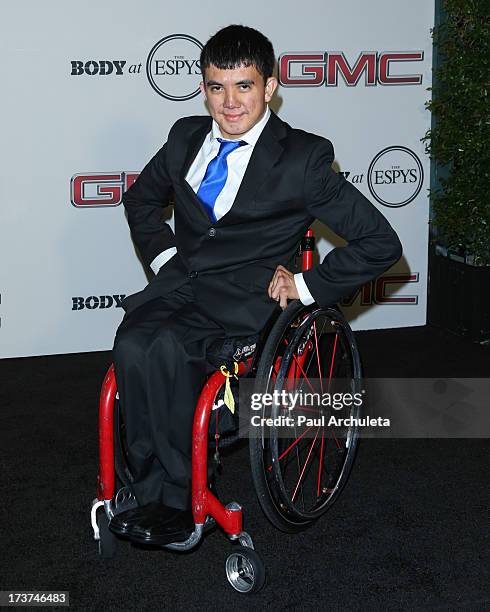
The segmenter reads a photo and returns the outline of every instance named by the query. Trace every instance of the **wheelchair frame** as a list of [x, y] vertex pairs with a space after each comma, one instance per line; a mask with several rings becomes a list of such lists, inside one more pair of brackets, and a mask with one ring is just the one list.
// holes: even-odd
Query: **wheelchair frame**
[[[226, 380], [226, 376], [219, 369], [209, 377], [200, 393], [193, 420], [192, 443], [192, 509], [194, 517], [195, 528], [187, 540], [166, 545], [166, 549], [184, 551], [192, 549], [199, 543], [207, 526], [217, 523], [223, 530], [229, 539], [240, 544], [239, 551], [229, 556], [226, 565], [227, 576], [230, 583], [236, 590], [244, 593], [259, 590], [264, 583], [265, 571], [262, 563], [255, 552], [252, 539], [248, 533], [243, 530], [242, 508], [238, 502], [233, 501], [225, 505], [219, 501], [208, 486], [208, 429], [214, 401], [218, 392]], [[117, 396], [117, 388], [113, 364], [111, 365], [103, 381], [99, 403], [99, 473], [97, 481], [97, 498], [92, 501], [91, 520], [95, 540], [99, 542], [99, 554], [105, 556], [101, 547], [103, 538], [116, 538], [107, 529], [108, 523], [117, 512], [119, 500], [115, 490], [116, 479], [115, 462], [114, 417], [114, 407]], [[309, 229], [304, 236], [300, 248], [303, 272], [312, 268], [312, 256], [314, 248], [314, 233]], [[239, 364], [238, 376], [249, 372], [262, 347], [257, 347], [256, 355]], [[104, 515], [100, 516], [99, 509], [103, 509]]]

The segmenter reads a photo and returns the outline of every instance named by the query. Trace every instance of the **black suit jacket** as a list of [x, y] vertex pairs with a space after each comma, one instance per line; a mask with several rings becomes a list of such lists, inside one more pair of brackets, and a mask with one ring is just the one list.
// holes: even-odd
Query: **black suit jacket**
[[[277, 304], [267, 296], [267, 287], [278, 264], [289, 266], [302, 236], [314, 219], [319, 219], [348, 242], [347, 246], [335, 249], [327, 255], [320, 265], [304, 273], [304, 279], [315, 301], [322, 306], [331, 305], [383, 272], [401, 257], [401, 245], [395, 233], [385, 218], [353, 185], [331, 169], [334, 153], [332, 144], [324, 138], [291, 127], [272, 113], [255, 147], [236, 198], [230, 211], [214, 224], [184, 178], [211, 127], [211, 117], [190, 117], [178, 120], [170, 130], [167, 142], [146, 166], [138, 179], [123, 197], [133, 240], [148, 266], [158, 254], [170, 247], [177, 247], [177, 255], [167, 262], [144, 290], [127, 298], [124, 305], [127, 312], [190, 281], [200, 307], [231, 335], [242, 335], [259, 330]], [[162, 219], [162, 210], [173, 193], [175, 204], [175, 233]]]

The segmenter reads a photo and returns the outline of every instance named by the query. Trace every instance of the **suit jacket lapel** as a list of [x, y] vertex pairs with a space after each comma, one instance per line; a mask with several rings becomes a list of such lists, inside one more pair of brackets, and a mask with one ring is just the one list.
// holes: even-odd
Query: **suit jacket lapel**
[[198, 210], [203, 218], [209, 223], [209, 217], [203, 206], [190, 186], [185, 179], [191, 165], [203, 144], [204, 140], [211, 129], [212, 120], [210, 116], [207, 122], [204, 123], [202, 127], [196, 130], [191, 136], [187, 145], [185, 158], [181, 168], [180, 179], [182, 183], [185, 187], [189, 195], [190, 199]]
[[244, 208], [248, 207], [258, 189], [268, 177], [270, 170], [279, 158], [283, 151], [283, 147], [280, 142], [286, 135], [286, 131], [285, 124], [272, 112], [269, 120], [263, 130], [256, 144], [232, 207], [229, 212], [222, 217], [217, 223], [221, 225], [225, 225], [232, 222], [237, 212]]
[[208, 117], [201, 127], [200, 127], [191, 135], [187, 144], [185, 144], [186, 150], [184, 162], [182, 163], [181, 176], [182, 180], [184, 180], [192, 163], [199, 151], [203, 143], [206, 136], [211, 130], [212, 121], [211, 117]]
[[[217, 223], [221, 225], [232, 223], [237, 212], [248, 207], [253, 200], [256, 192], [266, 179], [272, 167], [282, 154], [283, 146], [280, 141], [287, 135], [285, 123], [272, 113], [256, 144], [232, 207]], [[180, 179], [186, 188], [190, 198], [202, 217], [209, 223], [209, 218], [203, 206], [190, 186], [185, 179], [191, 165], [211, 128], [212, 121], [209, 116], [209, 122], [206, 122], [190, 136], [184, 161], [182, 165]]]

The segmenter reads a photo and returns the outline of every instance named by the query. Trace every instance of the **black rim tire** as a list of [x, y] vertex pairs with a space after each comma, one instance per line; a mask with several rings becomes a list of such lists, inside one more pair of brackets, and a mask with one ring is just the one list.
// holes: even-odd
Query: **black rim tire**
[[[305, 529], [317, 520], [335, 501], [346, 483], [354, 461], [358, 441], [357, 428], [352, 428], [342, 464], [339, 468], [333, 492], [326, 494], [326, 500], [312, 512], [302, 513], [292, 506], [283, 485], [278, 460], [266, 467], [264, 457], [269, 464], [271, 454], [278, 458], [278, 440], [271, 437], [272, 441], [266, 440], [259, 428], [251, 428], [249, 442], [252, 477], [258, 498], [265, 515], [275, 527], [286, 532], [296, 532]], [[254, 391], [259, 393], [270, 388], [269, 383], [273, 365], [285, 336], [289, 333], [289, 338], [294, 340], [295, 331], [290, 326], [300, 320], [312, 321], [321, 316], [329, 317], [335, 321], [340, 331], [342, 349], [349, 352], [349, 357], [352, 361], [352, 379], [356, 387], [360, 388], [361, 373], [360, 358], [352, 331], [339, 311], [335, 309], [323, 309], [316, 306], [305, 307], [298, 301], [294, 301], [282, 312], [265, 345], [257, 371], [256, 383]]]

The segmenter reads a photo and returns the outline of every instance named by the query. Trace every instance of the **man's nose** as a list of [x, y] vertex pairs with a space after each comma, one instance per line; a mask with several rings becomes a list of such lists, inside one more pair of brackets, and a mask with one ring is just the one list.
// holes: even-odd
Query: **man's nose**
[[238, 101], [236, 97], [236, 92], [232, 91], [234, 90], [232, 89], [228, 90], [225, 90], [225, 96], [224, 103], [225, 107], [229, 108], [233, 108], [237, 106], [238, 106]]

